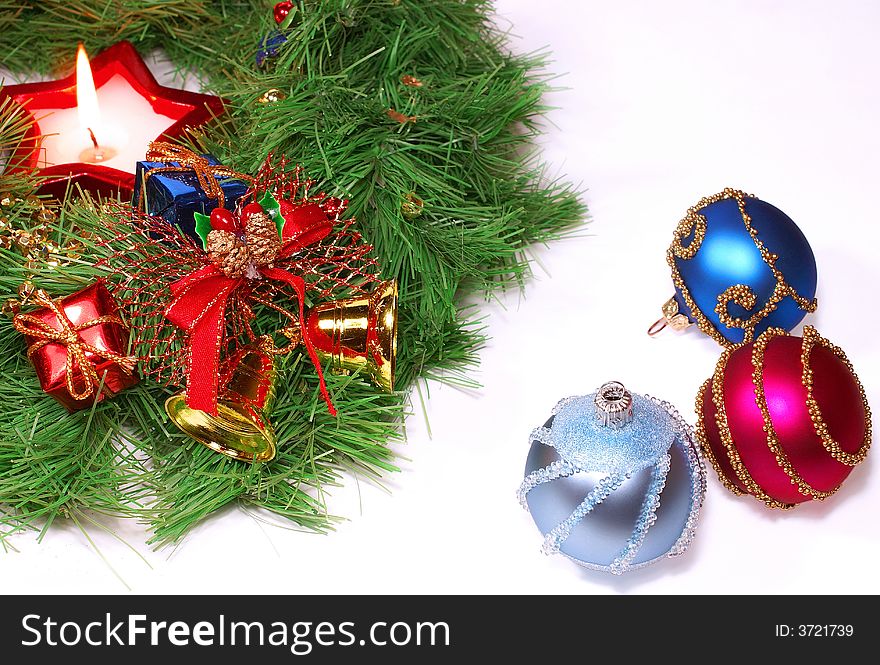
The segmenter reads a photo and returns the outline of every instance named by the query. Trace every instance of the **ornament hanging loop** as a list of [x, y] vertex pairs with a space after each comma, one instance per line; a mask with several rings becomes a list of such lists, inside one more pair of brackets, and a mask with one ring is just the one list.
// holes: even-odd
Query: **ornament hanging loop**
[[667, 321], [664, 316], [656, 321], [648, 328], [647, 333], [651, 337], [655, 336], [664, 330], [667, 326]]
[[678, 301], [673, 295], [662, 307], [662, 317], [650, 326], [647, 331], [647, 334], [652, 337], [658, 334], [667, 327], [671, 327], [674, 331], [682, 331], [689, 327], [692, 323], [685, 314], [681, 312]]

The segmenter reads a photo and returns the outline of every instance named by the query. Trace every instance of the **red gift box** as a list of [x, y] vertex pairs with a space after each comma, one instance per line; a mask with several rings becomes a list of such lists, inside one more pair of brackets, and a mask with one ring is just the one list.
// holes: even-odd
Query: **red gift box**
[[29, 358], [35, 369], [43, 390], [71, 411], [88, 408], [94, 403], [134, 385], [139, 381], [134, 371], [134, 361], [127, 354], [129, 331], [119, 317], [116, 302], [102, 281], [67, 297], [53, 301], [41, 292], [35, 293], [35, 302], [45, 307], [30, 313], [16, 315], [15, 328], [25, 335]]

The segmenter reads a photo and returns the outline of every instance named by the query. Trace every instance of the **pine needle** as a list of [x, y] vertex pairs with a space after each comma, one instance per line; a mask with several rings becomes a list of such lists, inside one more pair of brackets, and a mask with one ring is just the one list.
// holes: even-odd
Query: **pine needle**
[[[273, 421], [278, 432], [279, 454], [271, 463], [251, 466], [228, 460], [189, 440], [169, 423], [161, 405], [172, 389], [145, 383], [87, 413], [68, 414], [41, 391], [25, 355], [24, 342], [7, 321], [0, 321], [0, 388], [6, 405], [0, 417], [0, 522], [6, 533], [41, 527], [86, 511], [146, 520], [155, 546], [179, 542], [198, 522], [232, 504], [269, 511], [306, 530], [325, 533], [340, 519], [328, 513], [322, 489], [339, 483], [352, 470], [370, 480], [397, 470], [388, 443], [402, 439], [409, 389], [426, 379], [441, 380], [471, 391], [479, 386], [468, 376], [486, 339], [475, 312], [460, 307], [470, 296], [519, 287], [531, 273], [524, 248], [563, 237], [582, 222], [585, 211], [575, 188], [560, 180], [548, 180], [534, 146], [551, 79], [544, 69], [546, 54], [511, 54], [505, 35], [495, 27], [489, 0], [302, 0], [285, 44], [263, 70], [253, 62], [261, 38], [275, 28], [270, 4], [262, 0], [46, 0], [34, 4], [0, 0], [0, 65], [18, 76], [69, 73], [79, 40], [94, 54], [123, 38], [132, 41], [142, 53], [164, 49], [179, 73], [196, 72], [206, 89], [228, 100], [228, 116], [194, 131], [186, 142], [237, 169], [253, 172], [270, 152], [298, 162], [331, 193], [346, 197], [364, 235], [374, 246], [387, 276], [398, 279], [401, 293], [396, 383], [402, 392], [384, 396], [358, 377], [327, 377], [340, 417], [331, 418], [319, 400], [316, 374], [307, 362], [292, 362], [284, 371]], [[82, 257], [54, 270], [36, 270], [33, 282], [58, 297], [81, 289], [101, 274], [92, 264], [101, 250], [85, 236], [106, 224], [101, 207], [88, 199], [68, 203], [52, 231], [59, 241], [76, 236], [87, 246]], [[0, 193], [10, 192], [16, 203], [0, 212], [15, 227], [28, 229], [39, 202], [28, 198], [38, 183], [32, 174], [0, 174]], [[31, 274], [17, 250], [0, 248], [0, 303], [15, 296], [20, 283]], [[22, 140], [27, 121], [8, 104], [0, 107], [0, 155]], [[257, 101], [271, 88], [282, 92], [274, 104]], [[406, 211], [406, 201], [422, 200], [419, 209]]]

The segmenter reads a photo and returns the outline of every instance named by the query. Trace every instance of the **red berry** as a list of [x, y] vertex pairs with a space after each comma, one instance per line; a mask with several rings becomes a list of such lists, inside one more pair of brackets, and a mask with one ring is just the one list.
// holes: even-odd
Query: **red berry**
[[286, 1], [278, 2], [274, 8], [274, 18], [277, 24], [281, 24], [287, 17], [293, 7], [293, 2], [288, 0]]
[[211, 229], [216, 230], [235, 231], [237, 226], [235, 217], [232, 211], [222, 208], [215, 208], [211, 213], [210, 217]]
[[264, 209], [262, 207], [259, 203], [254, 202], [250, 203], [243, 208], [241, 214], [241, 219], [245, 227], [247, 227], [250, 216], [256, 214], [260, 214], [264, 213]]

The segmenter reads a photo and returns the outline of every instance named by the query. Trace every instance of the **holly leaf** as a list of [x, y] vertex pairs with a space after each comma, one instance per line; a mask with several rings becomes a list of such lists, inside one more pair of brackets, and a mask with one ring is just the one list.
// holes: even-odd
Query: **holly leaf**
[[212, 229], [210, 217], [199, 212], [194, 212], [195, 226], [195, 231], [202, 241], [203, 249], [207, 252], [207, 238]]
[[285, 221], [280, 211], [280, 204], [271, 192], [267, 191], [258, 202], [263, 209], [265, 213], [269, 215], [274, 222], [280, 238], [283, 237], [283, 229]]
[[292, 6], [288, 14], [278, 27], [282, 30], [286, 30], [291, 27], [295, 19], [298, 8], [297, 6]]

